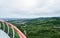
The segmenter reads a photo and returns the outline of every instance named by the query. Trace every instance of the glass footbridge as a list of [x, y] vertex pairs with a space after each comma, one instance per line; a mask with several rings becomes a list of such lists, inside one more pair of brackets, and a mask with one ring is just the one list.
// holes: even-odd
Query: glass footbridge
[[0, 38], [27, 38], [15, 25], [12, 25], [12, 24], [2, 20], [0, 20]]

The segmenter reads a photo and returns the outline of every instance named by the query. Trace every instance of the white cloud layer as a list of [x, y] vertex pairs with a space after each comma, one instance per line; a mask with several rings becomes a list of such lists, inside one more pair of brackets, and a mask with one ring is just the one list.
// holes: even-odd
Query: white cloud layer
[[43, 17], [47, 17], [60, 16], [60, 0], [0, 0], [0, 17], [9, 18], [30, 18]]

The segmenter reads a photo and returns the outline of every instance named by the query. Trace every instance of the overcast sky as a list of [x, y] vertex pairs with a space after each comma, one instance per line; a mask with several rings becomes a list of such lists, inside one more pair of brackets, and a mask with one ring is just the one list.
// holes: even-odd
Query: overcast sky
[[0, 18], [31, 18], [44, 17], [54, 17], [55, 15], [55, 17], [59, 16], [60, 18], [60, 0], [0, 0]]

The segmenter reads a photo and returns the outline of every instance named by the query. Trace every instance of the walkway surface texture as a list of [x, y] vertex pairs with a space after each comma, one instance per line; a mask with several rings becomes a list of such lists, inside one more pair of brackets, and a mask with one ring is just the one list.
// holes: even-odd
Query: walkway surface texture
[[0, 30], [0, 38], [10, 38], [4, 31]]

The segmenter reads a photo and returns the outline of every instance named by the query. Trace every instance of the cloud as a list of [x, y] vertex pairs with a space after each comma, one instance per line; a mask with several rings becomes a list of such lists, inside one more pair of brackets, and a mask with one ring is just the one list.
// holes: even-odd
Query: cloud
[[[36, 17], [45, 17], [46, 16], [46, 17], [49, 16], [50, 17], [50, 16], [53, 17], [53, 16], [60, 16], [60, 0], [35, 0], [34, 4], [36, 2], [36, 5], [32, 6], [31, 5], [29, 6], [27, 5], [27, 3], [25, 3], [27, 0], [0, 0], [0, 17], [12, 17], [12, 18], [15, 18], [15, 17], [21, 17], [21, 18], [36, 18]], [[25, 2], [24, 2], [25, 1]], [[37, 1], [37, 2], [36, 1]], [[25, 4], [24, 4], [25, 3]], [[26, 5], [25, 5], [26, 4]]]

